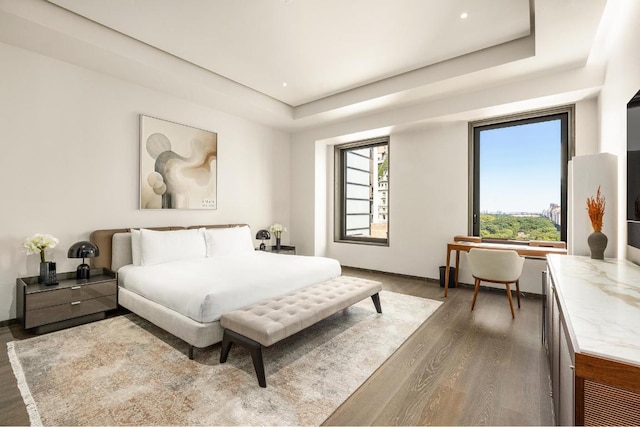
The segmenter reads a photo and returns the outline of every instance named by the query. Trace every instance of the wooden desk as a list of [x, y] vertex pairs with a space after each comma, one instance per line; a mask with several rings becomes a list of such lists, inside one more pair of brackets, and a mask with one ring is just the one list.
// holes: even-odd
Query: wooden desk
[[445, 276], [445, 291], [444, 296], [447, 297], [448, 293], [449, 276], [450, 272], [450, 259], [451, 251], [456, 251], [455, 270], [455, 286], [458, 287], [459, 263], [460, 251], [468, 252], [473, 248], [478, 248], [500, 250], [515, 250], [520, 256], [540, 258], [545, 258], [547, 254], [567, 254], [567, 250], [564, 248], [537, 246], [530, 246], [526, 244], [479, 243], [475, 242], [460, 241], [456, 241], [447, 244], [447, 250]]

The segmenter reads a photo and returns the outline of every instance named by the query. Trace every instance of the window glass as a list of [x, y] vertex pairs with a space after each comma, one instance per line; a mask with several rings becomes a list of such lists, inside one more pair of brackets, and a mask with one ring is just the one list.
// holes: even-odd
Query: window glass
[[568, 143], [568, 113], [564, 113], [496, 123], [484, 126], [473, 126], [474, 175], [472, 224], [474, 234], [487, 239], [566, 241], [566, 183]]
[[336, 147], [336, 177], [338, 190], [336, 196], [336, 240], [384, 244], [388, 244], [388, 203], [389, 197], [388, 182], [389, 178], [388, 165], [388, 138], [383, 138], [379, 139], [356, 142]]

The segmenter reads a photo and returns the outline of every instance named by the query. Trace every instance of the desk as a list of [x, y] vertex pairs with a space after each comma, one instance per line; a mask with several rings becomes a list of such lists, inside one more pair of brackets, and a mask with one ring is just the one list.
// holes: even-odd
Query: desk
[[545, 258], [549, 254], [567, 254], [567, 250], [564, 248], [538, 246], [530, 246], [526, 244], [481, 243], [461, 241], [447, 243], [446, 269], [445, 272], [445, 291], [444, 296], [447, 297], [449, 280], [450, 266], [450, 259], [451, 251], [456, 251], [455, 270], [455, 286], [458, 287], [459, 261], [460, 251], [468, 252], [473, 248], [478, 248], [500, 250], [514, 250], [521, 256], [541, 258]]

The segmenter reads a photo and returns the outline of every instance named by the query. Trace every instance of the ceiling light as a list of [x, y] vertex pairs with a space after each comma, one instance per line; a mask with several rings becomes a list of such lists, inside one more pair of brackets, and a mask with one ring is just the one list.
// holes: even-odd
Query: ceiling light
[[285, 82], [283, 82], [282, 85], [283, 87], [287, 87], [287, 83]]
[[461, 12], [460, 18], [463, 19], [467, 19], [468, 15], [468, 13], [467, 12], [463, 12], [462, 14]]

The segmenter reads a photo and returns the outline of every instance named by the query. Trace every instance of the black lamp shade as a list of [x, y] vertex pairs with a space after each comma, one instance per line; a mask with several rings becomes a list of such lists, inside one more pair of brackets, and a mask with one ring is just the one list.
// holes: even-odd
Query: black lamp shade
[[69, 249], [68, 252], [68, 258], [83, 258], [83, 263], [78, 266], [77, 271], [76, 278], [80, 280], [81, 279], [90, 279], [90, 267], [84, 263], [84, 258], [91, 258], [99, 256], [99, 248], [94, 243], [86, 241], [75, 242]]
[[267, 230], [262, 229], [257, 232], [256, 237], [257, 240], [267, 240], [271, 239], [271, 237], [269, 231]]

